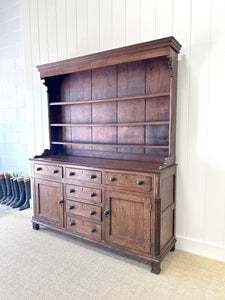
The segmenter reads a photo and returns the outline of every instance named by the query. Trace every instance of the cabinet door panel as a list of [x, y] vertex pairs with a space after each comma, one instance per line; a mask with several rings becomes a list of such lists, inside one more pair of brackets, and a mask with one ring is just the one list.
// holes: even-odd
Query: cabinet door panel
[[106, 234], [105, 239], [110, 243], [117, 246], [122, 247], [136, 251], [145, 252], [150, 253], [150, 198], [139, 195], [133, 194], [128, 194], [117, 192], [106, 192], [105, 211], [105, 218]]
[[36, 179], [35, 182], [35, 205], [36, 217], [37, 217], [48, 223], [58, 226], [63, 226], [63, 201], [62, 203], [63, 195], [63, 190], [62, 185], [61, 183], [48, 181], [46, 180]]

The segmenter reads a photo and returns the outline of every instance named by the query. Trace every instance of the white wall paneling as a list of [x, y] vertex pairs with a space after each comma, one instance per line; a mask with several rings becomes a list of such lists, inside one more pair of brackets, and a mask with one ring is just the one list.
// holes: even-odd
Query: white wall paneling
[[211, 0], [96, 0], [23, 0], [24, 35], [27, 97], [30, 141], [30, 156], [43, 151], [48, 145], [48, 135], [46, 131], [47, 115], [45, 89], [41, 88], [39, 76], [35, 66], [41, 63], [45, 63], [73, 57], [104, 50], [172, 35], [183, 45], [179, 58], [178, 77], [177, 126], [177, 207], [176, 232], [179, 248], [225, 261], [225, 163], [223, 159], [225, 144], [223, 136], [225, 103], [223, 99], [224, 73], [225, 66], [224, 59], [225, 36], [223, 30], [225, 23], [225, 1]]

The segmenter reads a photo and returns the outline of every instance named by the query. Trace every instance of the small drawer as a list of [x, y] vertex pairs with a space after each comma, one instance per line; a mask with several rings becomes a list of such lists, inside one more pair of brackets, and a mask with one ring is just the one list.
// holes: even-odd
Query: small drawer
[[86, 187], [84, 187], [68, 184], [65, 185], [65, 190], [66, 198], [73, 199], [79, 198], [83, 200], [87, 200], [91, 202], [101, 202], [101, 189], [92, 188]]
[[53, 177], [58, 178], [62, 178], [62, 167], [49, 165], [39, 164], [34, 164], [34, 170], [35, 174], [41, 174], [41, 175]]
[[78, 234], [87, 235], [91, 238], [99, 240], [101, 240], [101, 225], [91, 222], [79, 218], [75, 218], [67, 216], [67, 223], [66, 225], [68, 230]]
[[66, 168], [65, 173], [65, 177], [68, 179], [72, 179], [86, 181], [98, 183], [100, 184], [101, 182], [101, 173], [100, 171], [90, 170], [85, 170], [73, 168]]
[[82, 203], [74, 201], [67, 200], [66, 203], [66, 212], [69, 214], [77, 215], [83, 217], [89, 218], [93, 220], [100, 221], [101, 221], [101, 207], [96, 206]]
[[151, 191], [152, 189], [152, 179], [153, 178], [144, 176], [133, 174], [135, 175], [129, 174], [116, 173], [110, 172], [106, 172], [105, 175], [104, 183], [110, 186], [117, 186], [133, 188], [140, 190]]

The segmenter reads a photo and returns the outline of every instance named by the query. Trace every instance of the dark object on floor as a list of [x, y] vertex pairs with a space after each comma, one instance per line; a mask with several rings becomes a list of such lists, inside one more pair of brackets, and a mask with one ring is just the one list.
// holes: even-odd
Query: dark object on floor
[[30, 178], [24, 178], [25, 192], [26, 199], [24, 204], [19, 208], [19, 210], [23, 210], [29, 208], [30, 208], [30, 201], [31, 195], [30, 182]]
[[19, 189], [17, 179], [18, 178], [14, 177], [13, 182], [14, 188], [14, 192], [15, 196], [13, 201], [10, 203], [10, 206], [13, 207], [20, 199]]
[[6, 199], [7, 198], [7, 194], [6, 183], [4, 174], [0, 174], [0, 182], [2, 190], [2, 192], [3, 196], [1, 197], [0, 202], [0, 203], [4, 204], [3, 203]]
[[26, 199], [25, 195], [25, 191], [24, 180], [23, 182], [24, 177], [18, 177], [17, 180], [19, 188], [19, 195], [20, 197], [18, 202], [16, 202], [13, 206], [12, 204], [12, 208], [17, 208], [23, 205]]

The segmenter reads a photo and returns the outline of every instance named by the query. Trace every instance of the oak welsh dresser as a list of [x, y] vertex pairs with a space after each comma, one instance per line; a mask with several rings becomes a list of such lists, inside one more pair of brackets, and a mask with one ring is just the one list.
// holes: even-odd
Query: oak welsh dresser
[[168, 252], [175, 250], [175, 176], [176, 172], [175, 155], [176, 106], [177, 74], [177, 57], [181, 46], [173, 36], [152, 41], [38, 66], [41, 77], [47, 87], [48, 99], [50, 143], [50, 150], [45, 150], [41, 156], [35, 156], [31, 161], [31, 165], [34, 188], [34, 215], [32, 219], [34, 230], [41, 225], [150, 261], [152, 273], [160, 274], [160, 262]]

